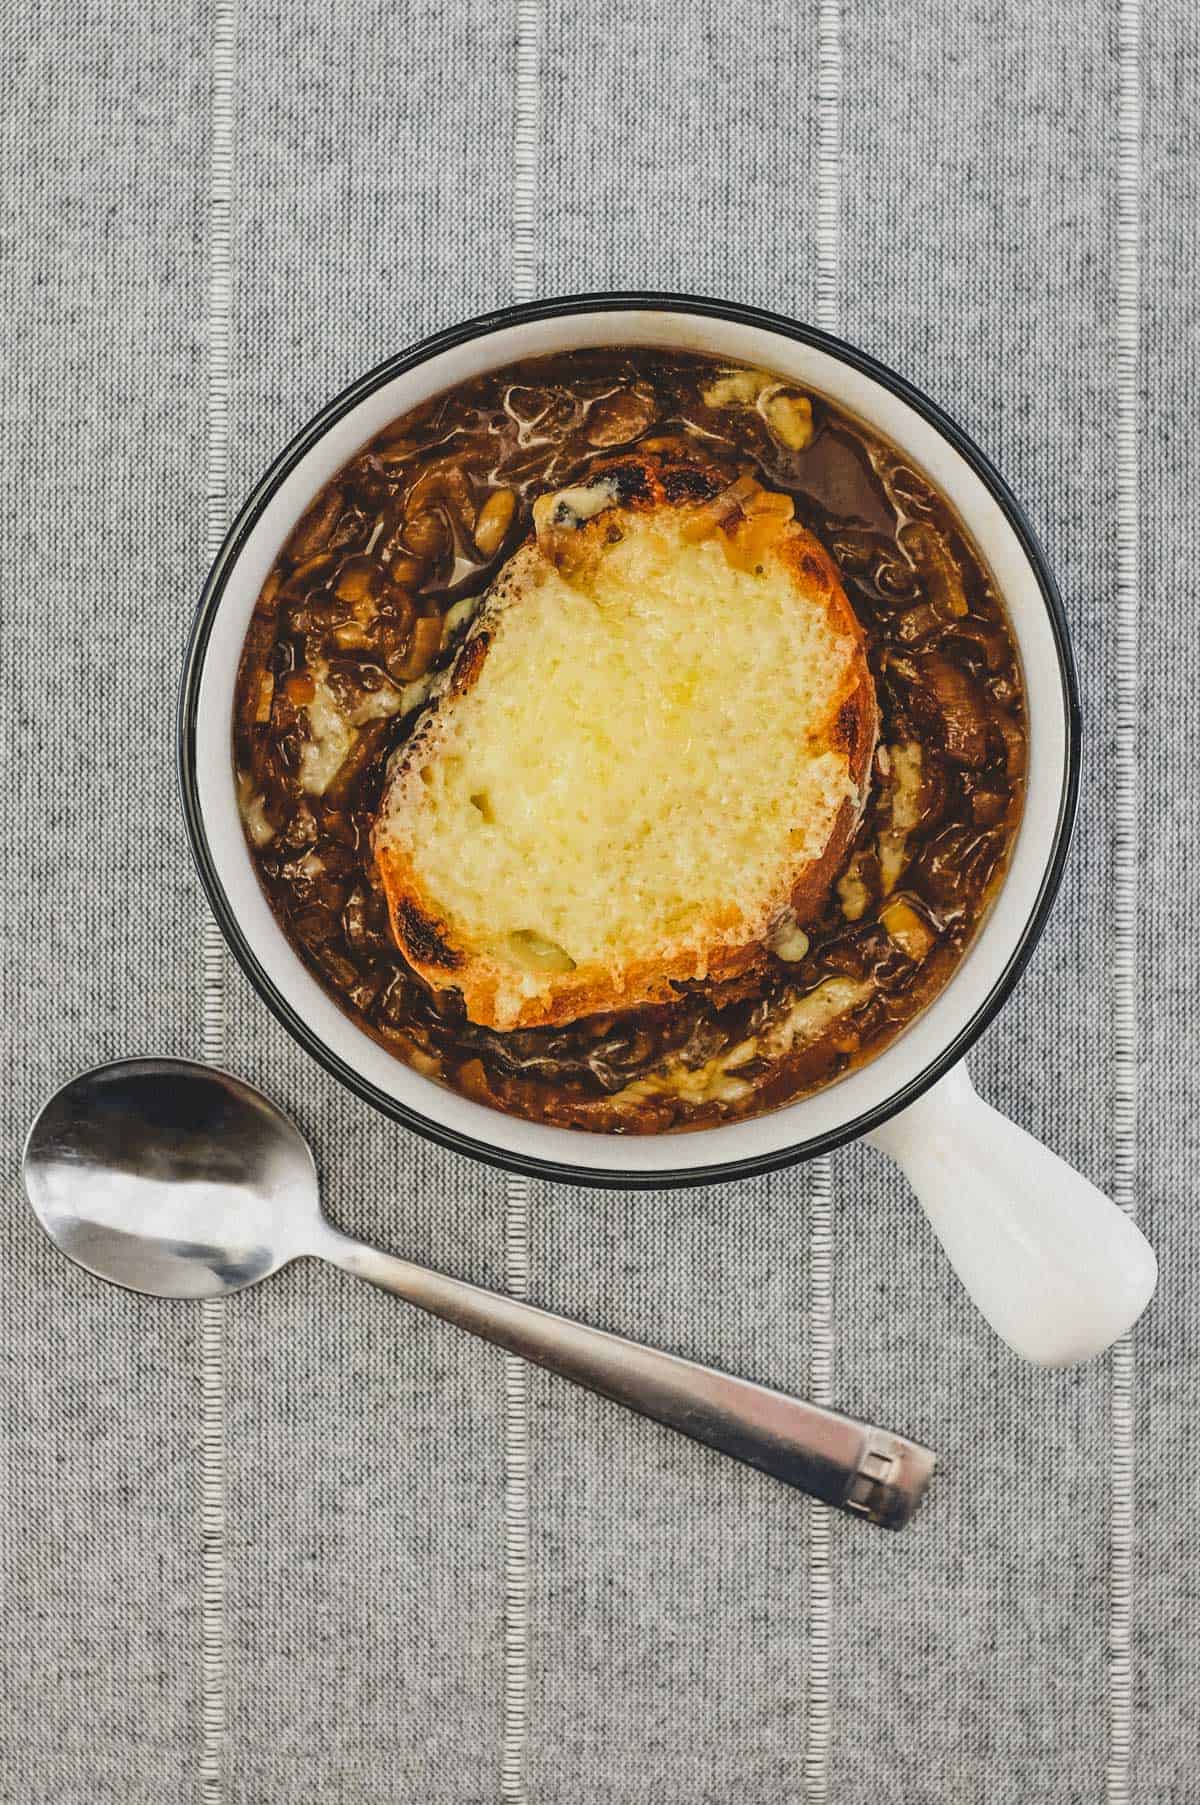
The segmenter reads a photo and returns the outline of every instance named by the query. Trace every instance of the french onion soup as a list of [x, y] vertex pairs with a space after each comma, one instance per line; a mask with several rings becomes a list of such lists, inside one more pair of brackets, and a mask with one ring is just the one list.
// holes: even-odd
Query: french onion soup
[[245, 830], [263, 887], [287, 937], [323, 985], [361, 1027], [418, 1070], [496, 1108], [562, 1126], [635, 1134], [709, 1126], [782, 1106], [875, 1055], [931, 1000], [960, 960], [1001, 878], [1020, 817], [1026, 733], [1017, 653], [997, 596], [961, 525], [924, 477], [868, 427], [772, 374], [691, 354], [609, 348], [527, 361], [450, 389], [393, 423], [330, 481], [285, 543], [252, 614], [238, 675], [234, 757]]

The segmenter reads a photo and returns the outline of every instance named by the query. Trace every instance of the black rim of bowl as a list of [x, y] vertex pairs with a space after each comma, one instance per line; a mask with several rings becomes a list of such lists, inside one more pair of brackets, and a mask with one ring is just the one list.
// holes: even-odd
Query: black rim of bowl
[[[753, 307], [688, 295], [614, 291], [579, 295], [501, 308], [435, 334], [377, 366], [337, 396], [295, 437], [260, 480], [236, 518], [208, 574], [189, 638], [182, 675], [178, 723], [178, 759], [184, 814], [199, 875], [224, 936], [260, 997], [305, 1050], [352, 1092], [393, 1119], [438, 1144], [505, 1170], [601, 1188], [650, 1190], [724, 1182], [785, 1167], [818, 1156], [862, 1136], [912, 1103], [966, 1054], [1008, 998], [1030, 958], [1060, 884], [1076, 810], [1080, 768], [1081, 722], [1077, 681], [1065, 613], [1052, 573], [1024, 512], [1004, 480], [974, 442], [932, 400], [880, 362], [829, 333]], [[254, 526], [282, 482], [331, 427], [383, 383], [448, 349], [513, 325], [589, 313], [627, 310], [683, 313], [751, 325], [826, 352], [887, 388], [917, 412], [964, 458], [998, 503], [1020, 543], [1038, 583], [1053, 632], [1062, 689], [1068, 750], [1052, 851], [1026, 923], [1005, 968], [967, 1024], [922, 1070], [878, 1105], [834, 1129], [766, 1153], [702, 1166], [649, 1172], [604, 1170], [519, 1154], [464, 1135], [386, 1094], [361, 1076], [318, 1038], [267, 976], [243, 934], [220, 881], [199, 805], [196, 766], [196, 731], [199, 690], [211, 629], [229, 577]]]

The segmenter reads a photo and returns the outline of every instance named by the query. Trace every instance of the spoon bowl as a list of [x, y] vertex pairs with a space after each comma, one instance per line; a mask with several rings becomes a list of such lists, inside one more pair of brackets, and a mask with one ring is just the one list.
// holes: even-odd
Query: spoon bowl
[[45, 1106], [29, 1131], [22, 1164], [25, 1187], [38, 1220], [58, 1247], [87, 1271], [130, 1290], [165, 1297], [204, 1297], [237, 1291], [276, 1271], [310, 1245], [320, 1218], [318, 1179], [311, 1152], [297, 1128], [269, 1100], [227, 1073], [180, 1061], [136, 1059], [107, 1066], [72, 1079]]

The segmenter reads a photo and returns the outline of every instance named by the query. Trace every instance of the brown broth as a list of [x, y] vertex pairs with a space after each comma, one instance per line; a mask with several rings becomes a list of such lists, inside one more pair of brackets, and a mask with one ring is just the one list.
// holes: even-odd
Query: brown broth
[[[611, 348], [526, 361], [441, 394], [391, 425], [337, 473], [282, 549], [255, 609], [239, 669], [233, 749], [249, 842], [263, 888], [290, 942], [345, 1011], [389, 1050], [430, 1076], [506, 1111], [563, 1125], [630, 1133], [701, 1127], [779, 1107], [875, 1056], [943, 987], [983, 917], [1006, 863], [1021, 813], [1025, 744], [1024, 705], [1016, 647], [987, 574], [960, 524], [923, 476], [885, 441], [814, 394], [811, 442], [787, 445], [770, 404], [801, 392], [773, 379], [753, 403], [712, 405], [712, 384], [738, 367], [689, 354]], [[799, 961], [764, 955], [762, 969], [729, 983], [681, 987], [678, 1002], [553, 1028], [499, 1033], [468, 1022], [454, 993], [435, 997], [414, 977], [393, 943], [369, 839], [388, 761], [418, 720], [425, 680], [452, 660], [470, 609], [528, 529], [536, 495], [581, 481], [594, 461], [649, 438], [667, 458], [699, 455], [793, 496], [797, 517], [826, 545], [866, 634], [882, 722], [870, 795], [857, 837]], [[696, 1094], [628, 1094], [627, 1087], [666, 1071], [717, 1072], [723, 1054], [751, 1039], [768, 1040], [800, 999], [834, 979], [851, 979], [856, 999], [819, 1032], [799, 1035], [784, 1053], [752, 1058]], [[314, 760], [314, 676], [345, 724], [321, 770]]]

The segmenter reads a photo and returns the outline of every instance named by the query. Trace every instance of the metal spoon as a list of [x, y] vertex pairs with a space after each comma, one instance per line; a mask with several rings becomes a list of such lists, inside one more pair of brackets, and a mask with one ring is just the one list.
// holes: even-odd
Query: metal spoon
[[145, 1058], [105, 1066], [70, 1081], [46, 1104], [30, 1131], [22, 1164], [26, 1190], [40, 1223], [62, 1252], [93, 1274], [127, 1288], [158, 1296], [196, 1298], [240, 1291], [301, 1256], [320, 1257], [428, 1312], [853, 1514], [889, 1528], [903, 1527], [925, 1491], [936, 1460], [929, 1450], [905, 1438], [390, 1256], [343, 1235], [321, 1214], [317, 1173], [310, 1149], [293, 1123], [262, 1095], [229, 1074], [186, 1062]]

